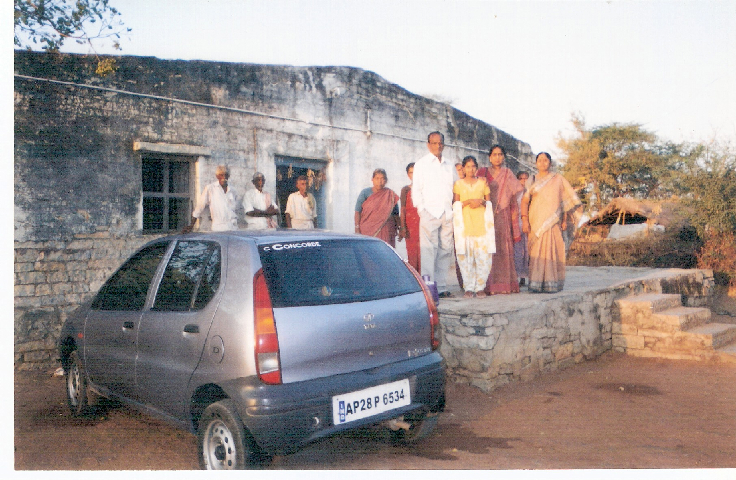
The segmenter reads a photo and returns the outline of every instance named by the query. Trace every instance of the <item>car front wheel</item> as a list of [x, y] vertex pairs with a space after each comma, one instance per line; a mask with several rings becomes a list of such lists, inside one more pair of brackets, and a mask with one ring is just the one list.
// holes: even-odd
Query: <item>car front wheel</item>
[[226, 399], [211, 404], [204, 411], [200, 419], [197, 433], [198, 441], [200, 465], [201, 469], [216, 470], [230, 470], [256, 468], [267, 463], [268, 457], [262, 454], [252, 438], [245, 429], [233, 401]]
[[72, 414], [76, 416], [83, 416], [88, 412], [90, 403], [89, 400], [86, 375], [77, 350], [70, 352], [66, 370], [65, 368], [66, 378], [66, 384], [67, 402]]

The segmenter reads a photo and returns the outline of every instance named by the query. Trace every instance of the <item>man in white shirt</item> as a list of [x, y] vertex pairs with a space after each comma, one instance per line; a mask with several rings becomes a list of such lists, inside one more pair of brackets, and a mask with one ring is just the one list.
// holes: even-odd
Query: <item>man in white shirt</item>
[[212, 221], [211, 226], [211, 231], [220, 231], [237, 230], [237, 215], [235, 211], [237, 202], [235, 192], [229, 187], [228, 182], [230, 174], [229, 169], [226, 165], [219, 165], [216, 169], [216, 175], [217, 181], [207, 185], [204, 189], [194, 212], [193, 212], [190, 226], [185, 228], [185, 231], [191, 231], [196, 220], [200, 218], [205, 208], [209, 207], [210, 215]]
[[297, 178], [296, 185], [298, 191], [293, 193], [288, 197], [287, 204], [285, 211], [285, 220], [288, 228], [301, 229], [314, 229], [317, 215], [316, 201], [313, 195], [307, 192], [307, 177], [302, 175]]
[[444, 148], [444, 135], [436, 131], [429, 134], [427, 146], [429, 153], [415, 162], [412, 192], [412, 199], [420, 218], [420, 241], [421, 271], [422, 275], [429, 275], [431, 280], [436, 282], [441, 299], [454, 296], [447, 289], [447, 273], [453, 258], [453, 213], [452, 209], [453, 187], [457, 174], [454, 164], [442, 158], [442, 152]]
[[260, 172], [256, 172], [252, 178], [252, 182], [255, 188], [250, 190], [245, 194], [243, 202], [246, 222], [249, 229], [259, 229], [276, 228], [278, 224], [276, 217], [279, 212], [278, 208], [269, 192], [263, 192], [265, 181], [265, 176]]

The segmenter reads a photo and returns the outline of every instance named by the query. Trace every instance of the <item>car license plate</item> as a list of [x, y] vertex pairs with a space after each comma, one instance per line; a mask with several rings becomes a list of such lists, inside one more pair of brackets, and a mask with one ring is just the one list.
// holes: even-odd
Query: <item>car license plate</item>
[[395, 409], [402, 406], [411, 405], [409, 379], [402, 380], [336, 396], [332, 398], [333, 410], [333, 424], [338, 425], [348, 423]]

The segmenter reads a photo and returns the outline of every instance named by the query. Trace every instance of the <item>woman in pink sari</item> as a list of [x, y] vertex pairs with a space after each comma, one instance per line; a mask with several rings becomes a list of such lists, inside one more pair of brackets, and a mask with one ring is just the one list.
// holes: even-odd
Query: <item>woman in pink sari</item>
[[[366, 188], [360, 193], [355, 206], [355, 229], [357, 233], [380, 238], [395, 248], [395, 240], [400, 222], [398, 205], [399, 197], [396, 193], [385, 187], [387, 180], [387, 175], [384, 169], [379, 169], [374, 170], [372, 179], [373, 187]], [[403, 239], [400, 235], [399, 240]]]
[[540, 152], [536, 158], [537, 174], [534, 182], [522, 198], [521, 206], [522, 230], [528, 235], [529, 249], [529, 292], [540, 293], [552, 293], [561, 291], [564, 287], [566, 262], [565, 257], [565, 246], [562, 233], [567, 227], [568, 222], [578, 221], [581, 203], [574, 190], [566, 179], [560, 175], [550, 171], [552, 163], [551, 156], [545, 152]]
[[505, 148], [499, 145], [493, 145], [489, 152], [490, 167], [479, 169], [477, 176], [485, 177], [489, 186], [495, 225], [495, 240], [496, 250], [492, 257], [492, 268], [484, 291], [489, 294], [519, 293], [520, 289], [514, 261], [514, 243], [520, 241], [521, 235], [519, 224], [517, 196], [523, 189], [513, 172], [504, 166], [506, 154]]

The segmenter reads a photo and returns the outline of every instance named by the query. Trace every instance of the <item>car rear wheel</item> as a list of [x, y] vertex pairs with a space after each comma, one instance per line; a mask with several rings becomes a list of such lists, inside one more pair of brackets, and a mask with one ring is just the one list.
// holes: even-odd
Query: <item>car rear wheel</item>
[[430, 435], [438, 423], [440, 413], [426, 413], [410, 415], [405, 415], [404, 419], [410, 426], [409, 430], [401, 429], [391, 433], [395, 442], [406, 444], [412, 444]]
[[88, 413], [90, 404], [85, 371], [76, 349], [70, 353], [65, 371], [66, 377], [66, 384], [67, 402], [72, 414], [76, 416], [82, 416]]
[[254, 441], [245, 429], [233, 402], [226, 399], [209, 405], [204, 411], [200, 420], [197, 434], [199, 451], [200, 468], [211, 470], [230, 470], [256, 468], [268, 463], [269, 458], [261, 453]]

